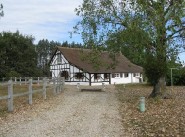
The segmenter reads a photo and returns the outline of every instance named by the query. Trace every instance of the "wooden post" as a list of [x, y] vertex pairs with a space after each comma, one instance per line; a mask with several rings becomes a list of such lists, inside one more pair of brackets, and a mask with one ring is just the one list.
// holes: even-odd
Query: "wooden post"
[[15, 77], [15, 84], [17, 81], [17, 77]]
[[89, 86], [91, 86], [91, 74], [89, 74]]
[[47, 83], [46, 78], [43, 78], [43, 98], [46, 99], [46, 89]]
[[21, 76], [19, 79], [20, 84], [21, 86]]
[[62, 90], [62, 79], [63, 78], [59, 77], [59, 92], [63, 91]]
[[61, 84], [61, 77], [58, 77], [58, 94], [61, 90], [60, 88]]
[[38, 79], [37, 84], [39, 85], [40, 84], [40, 80], [38, 76]]
[[26, 77], [25, 76], [25, 86], [27, 81]]
[[53, 94], [56, 95], [56, 78], [54, 78], [53, 81]]
[[56, 82], [57, 81], [56, 88], [56, 92], [58, 95], [59, 91], [59, 78], [57, 76]]
[[105, 83], [102, 83], [102, 90], [105, 91]]
[[64, 89], [65, 81], [65, 77], [62, 77], [62, 91]]
[[9, 80], [8, 83], [8, 111], [11, 112], [13, 111], [13, 84], [12, 80]]
[[28, 103], [31, 105], [32, 103], [32, 96], [33, 92], [32, 87], [32, 79], [29, 79], [29, 95], [28, 93], [29, 97]]
[[53, 92], [55, 96], [57, 94], [56, 87], [56, 78], [54, 78], [53, 81]]
[[109, 84], [111, 84], [111, 74], [109, 72]]

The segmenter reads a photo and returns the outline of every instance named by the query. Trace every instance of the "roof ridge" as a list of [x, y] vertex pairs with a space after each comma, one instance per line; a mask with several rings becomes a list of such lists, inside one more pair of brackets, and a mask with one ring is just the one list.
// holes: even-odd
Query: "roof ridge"
[[57, 46], [57, 48], [69, 49], [74, 50], [82, 50], [80, 49], [87, 50], [91, 50], [89, 49], [81, 48], [77, 48], [69, 47]]

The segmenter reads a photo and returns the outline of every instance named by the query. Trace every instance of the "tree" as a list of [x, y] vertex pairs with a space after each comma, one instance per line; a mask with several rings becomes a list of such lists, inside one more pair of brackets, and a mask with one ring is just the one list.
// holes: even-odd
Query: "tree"
[[0, 17], [3, 17], [4, 15], [3, 9], [3, 5], [1, 3], [0, 6]]
[[36, 46], [36, 49], [38, 57], [38, 65], [41, 70], [42, 70], [43, 74], [43, 75], [48, 76], [49, 76], [50, 71], [49, 68], [48, 64], [51, 57], [54, 51], [55, 47], [61, 45], [59, 42], [50, 41], [46, 39], [42, 39], [44, 40], [40, 40]]
[[25, 36], [21, 34], [17, 31], [16, 33], [6, 32], [4, 32], [0, 33], [0, 74], [0, 78], [4, 77], [23, 76], [38, 76], [38, 73], [39, 71], [37, 67], [37, 55], [35, 51], [35, 47], [33, 43], [33, 39], [34, 40], [31, 36]]
[[[183, 48], [183, 44], [185, 37], [185, 1], [183, 0], [141, 0], [83, 0], [82, 5], [77, 8], [76, 11], [77, 15], [83, 19], [77, 23], [77, 24], [74, 28], [76, 32], [80, 32], [84, 41], [85, 45], [91, 44], [95, 47], [99, 46], [103, 46], [107, 47], [106, 42], [116, 35], [120, 36], [125, 38], [121, 40], [122, 46], [134, 47], [140, 49], [141, 49], [144, 54], [144, 67], [146, 75], [153, 85], [153, 90], [151, 94], [151, 97], [159, 96], [163, 98], [167, 97], [165, 82], [166, 74], [168, 69], [167, 67], [167, 63], [171, 58], [171, 54], [177, 53]], [[120, 48], [120, 41], [117, 45], [112, 46], [112, 49], [116, 51]]]

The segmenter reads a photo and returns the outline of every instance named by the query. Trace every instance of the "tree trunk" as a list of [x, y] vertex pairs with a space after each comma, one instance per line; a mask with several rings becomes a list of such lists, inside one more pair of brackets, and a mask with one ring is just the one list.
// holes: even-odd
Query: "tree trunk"
[[170, 97], [166, 90], [166, 84], [165, 77], [163, 76], [161, 77], [160, 77], [158, 81], [154, 86], [153, 90], [149, 97], [153, 97], [151, 98], [157, 97], [165, 99], [170, 98]]

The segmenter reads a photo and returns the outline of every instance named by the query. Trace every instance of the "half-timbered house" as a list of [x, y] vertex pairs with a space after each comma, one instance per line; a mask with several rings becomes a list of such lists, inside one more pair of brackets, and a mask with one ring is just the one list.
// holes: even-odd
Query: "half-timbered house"
[[70, 48], [62, 47], [57, 47], [50, 61], [50, 70], [52, 74], [52, 77], [65, 77], [65, 80], [66, 84], [72, 84], [77, 85], [75, 84], [80, 83], [82, 85], [99, 85], [103, 83], [106, 84], [110, 84], [131, 83], [137, 83], [142, 82], [143, 78], [142, 77], [142, 71], [143, 71], [142, 67], [136, 65], [130, 62], [125, 56], [120, 53], [119, 53], [115, 55], [115, 59], [113, 62], [113, 60], [108, 52], [101, 52], [101, 54], [99, 58], [100, 65], [96, 69], [93, 64], [88, 61], [87, 57], [91, 54], [91, 50], [87, 49]]

